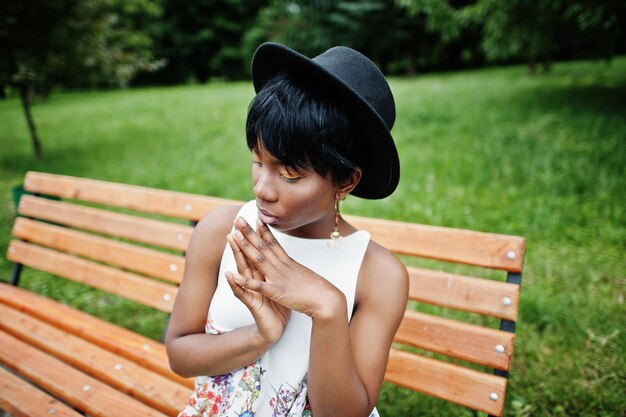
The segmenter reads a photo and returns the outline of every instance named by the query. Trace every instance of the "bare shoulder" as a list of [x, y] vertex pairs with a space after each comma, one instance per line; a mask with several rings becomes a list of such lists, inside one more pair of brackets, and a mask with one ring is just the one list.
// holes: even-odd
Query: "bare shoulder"
[[183, 294], [189, 286], [195, 286], [199, 283], [214, 285], [217, 280], [217, 270], [227, 241], [226, 236], [230, 232], [236, 215], [240, 208], [236, 206], [223, 206], [212, 210], [203, 216], [195, 227], [186, 251], [184, 274], [180, 289]]
[[188, 256], [201, 252], [204, 257], [213, 253], [220, 256], [226, 242], [226, 236], [230, 231], [233, 225], [233, 222], [241, 206], [222, 206], [210, 211], [201, 218], [194, 230], [187, 252]]
[[388, 301], [396, 301], [401, 304], [405, 303], [408, 296], [408, 291], [409, 283], [408, 272], [404, 264], [393, 254], [387, 249], [374, 241], [370, 241], [363, 260], [359, 278], [359, 283], [357, 289], [357, 303], [364, 301], [375, 295], [379, 299], [384, 298]]
[[230, 205], [226, 206], [221, 206], [214, 209], [205, 214], [200, 220], [196, 226], [194, 232], [201, 235], [211, 235], [224, 232], [224, 235], [228, 233], [232, 227], [234, 219], [241, 207], [237, 205]]

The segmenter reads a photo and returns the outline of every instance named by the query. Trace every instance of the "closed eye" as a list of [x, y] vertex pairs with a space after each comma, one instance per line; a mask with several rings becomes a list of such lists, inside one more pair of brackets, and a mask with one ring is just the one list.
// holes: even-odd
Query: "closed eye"
[[290, 183], [294, 183], [298, 181], [301, 177], [291, 177], [284, 175], [286, 174], [281, 174], [281, 178], [283, 178], [286, 182]]
[[303, 177], [297, 174], [297, 172], [293, 172], [295, 171], [295, 169], [285, 166], [283, 172], [281, 172], [281, 177], [286, 181], [289, 183], [294, 183], [301, 178]]

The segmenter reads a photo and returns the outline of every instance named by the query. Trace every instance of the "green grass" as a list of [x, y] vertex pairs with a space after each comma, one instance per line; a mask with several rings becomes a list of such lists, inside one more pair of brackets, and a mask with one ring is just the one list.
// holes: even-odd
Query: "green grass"
[[[343, 209], [348, 213], [525, 236], [528, 240], [517, 343], [507, 406], [508, 416], [622, 416], [625, 409], [626, 349], [624, 294], [626, 279], [626, 197], [626, 58], [619, 58], [610, 65], [586, 62], [556, 64], [551, 75], [529, 77], [521, 66], [391, 80], [399, 111], [394, 132], [402, 163], [401, 183], [395, 195], [381, 202], [349, 198]], [[43, 145], [44, 160], [34, 160], [20, 104], [16, 99], [0, 100], [0, 251], [5, 252], [14, 215], [9, 188], [20, 183], [26, 170], [38, 170], [239, 199], [251, 198], [248, 155], [244, 142], [245, 112], [253, 91], [250, 82], [103, 92], [58, 93], [33, 108]], [[163, 317], [112, 297], [98, 298], [78, 284], [51, 282], [44, 273], [26, 272], [23, 285], [79, 306], [155, 338], [160, 338]], [[472, 415], [463, 409], [393, 386], [385, 386], [378, 409], [386, 416]], [[11, 266], [5, 259], [0, 261], [1, 277], [9, 277]]]

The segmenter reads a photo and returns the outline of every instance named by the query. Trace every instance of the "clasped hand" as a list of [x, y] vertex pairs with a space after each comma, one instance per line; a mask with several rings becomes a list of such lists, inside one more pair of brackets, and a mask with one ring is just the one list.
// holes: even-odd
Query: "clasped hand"
[[234, 293], [251, 311], [259, 332], [264, 341], [273, 343], [280, 337], [288, 321], [292, 309], [314, 318], [332, 316], [335, 312], [334, 308], [341, 305], [340, 299], [344, 296], [336, 287], [314, 272], [290, 258], [265, 224], [258, 220], [256, 232], [242, 217], [238, 217], [234, 223], [235, 227], [233, 232], [226, 237], [233, 251], [238, 273], [226, 272], [226, 277]]

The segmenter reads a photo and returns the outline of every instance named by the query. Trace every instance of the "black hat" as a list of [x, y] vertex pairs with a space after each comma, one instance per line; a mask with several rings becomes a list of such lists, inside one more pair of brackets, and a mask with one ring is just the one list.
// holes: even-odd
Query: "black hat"
[[362, 128], [365, 160], [362, 165], [363, 175], [359, 183], [351, 193], [356, 196], [371, 199], [382, 199], [393, 193], [399, 183], [399, 161], [397, 151], [390, 132], [395, 120], [395, 105], [392, 93], [385, 78], [372, 61], [360, 53], [350, 48], [342, 46], [334, 47], [311, 59], [283, 45], [270, 42], [261, 45], [256, 51], [252, 60], [252, 79], [256, 93], [260, 91], [268, 80], [279, 72], [294, 72], [313, 77], [330, 86], [342, 99], [355, 115]]

